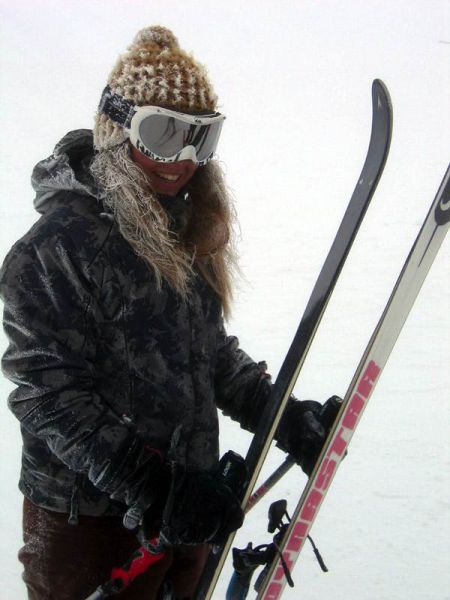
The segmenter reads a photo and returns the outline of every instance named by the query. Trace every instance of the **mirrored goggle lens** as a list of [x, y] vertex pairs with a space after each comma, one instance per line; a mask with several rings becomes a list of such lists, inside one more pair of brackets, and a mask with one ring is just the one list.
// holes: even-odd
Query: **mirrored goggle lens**
[[181, 152], [184, 147], [189, 146], [194, 146], [196, 150], [197, 160], [200, 162], [206, 160], [216, 149], [222, 125], [222, 121], [206, 125], [196, 125], [183, 122], [175, 118], [157, 114], [146, 117], [139, 125], [139, 135], [142, 142], [151, 152], [163, 158], [169, 158]]

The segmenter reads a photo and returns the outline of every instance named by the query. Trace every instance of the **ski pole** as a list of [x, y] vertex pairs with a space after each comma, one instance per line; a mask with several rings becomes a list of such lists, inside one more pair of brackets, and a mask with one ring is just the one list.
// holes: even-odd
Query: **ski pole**
[[[154, 564], [164, 558], [166, 552], [150, 553], [144, 546], [140, 546], [130, 558], [124, 566], [112, 569], [110, 580], [100, 586], [90, 595], [84, 600], [102, 600], [107, 598], [112, 595], [117, 595], [127, 588], [136, 577], [145, 572]], [[260, 499], [264, 497], [289, 470], [295, 464], [295, 460], [291, 456], [287, 456], [283, 462], [252, 495], [249, 499], [245, 511], [246, 512], [250, 511]], [[150, 542], [151, 545], [157, 546], [157, 538], [153, 538]]]
[[295, 460], [292, 456], [288, 455], [283, 462], [260, 486], [250, 497], [245, 508], [246, 513], [252, 509], [258, 501], [262, 499], [276, 484], [295, 464]]
[[[145, 548], [142, 545], [130, 558], [126, 564], [121, 567], [112, 569], [110, 580], [98, 587], [93, 593], [88, 596], [85, 600], [103, 600], [113, 595], [119, 594], [130, 585], [135, 578], [146, 571], [151, 566], [165, 557], [166, 552], [151, 553]], [[149, 544], [157, 545], [157, 539], [153, 538]]]
[[[291, 588], [295, 586], [290, 573], [290, 568], [283, 555], [280, 544], [291, 520], [287, 510], [287, 502], [285, 498], [271, 503], [269, 510], [269, 516], [268, 533], [277, 532], [273, 538], [272, 543], [260, 545], [254, 548], [251, 542], [244, 549], [232, 548], [234, 571], [229, 583], [226, 593], [226, 600], [245, 600], [248, 596], [251, 580], [256, 569], [260, 566], [264, 566], [263, 570], [259, 575], [253, 589], [258, 590], [264, 581], [268, 570], [273, 561], [278, 557], [285, 577]], [[319, 551], [310, 535], [307, 536], [320, 567], [324, 573], [329, 571]]]

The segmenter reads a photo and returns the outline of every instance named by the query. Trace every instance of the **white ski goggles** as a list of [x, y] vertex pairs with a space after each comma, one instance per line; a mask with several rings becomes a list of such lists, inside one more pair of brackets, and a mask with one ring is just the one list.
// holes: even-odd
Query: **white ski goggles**
[[225, 116], [219, 113], [192, 115], [155, 106], [135, 106], [120, 96], [112, 92], [108, 85], [103, 92], [98, 110], [123, 127], [129, 134], [131, 144], [144, 154], [154, 160], [162, 162], [174, 162], [184, 160], [193, 160], [199, 167], [211, 160], [216, 150]]

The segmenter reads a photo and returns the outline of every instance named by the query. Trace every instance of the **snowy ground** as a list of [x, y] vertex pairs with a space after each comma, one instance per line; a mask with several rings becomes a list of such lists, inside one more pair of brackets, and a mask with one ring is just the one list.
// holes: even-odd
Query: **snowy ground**
[[[368, 141], [371, 113], [370, 84], [378, 76], [389, 86], [394, 106], [394, 131], [391, 152], [384, 175], [296, 387], [298, 397], [324, 399], [335, 392], [343, 395], [447, 166], [450, 154], [450, 5], [447, 0], [287, 1], [254, 0], [218, 2], [168, 0], [164, 2], [101, 0], [87, 1], [0, 0], [1, 36], [1, 239], [0, 258], [34, 221], [29, 174], [35, 162], [50, 153], [55, 142], [70, 128], [90, 127], [98, 99], [117, 54], [125, 49], [140, 26], [161, 23], [173, 28], [183, 46], [207, 64], [227, 117], [219, 153], [235, 196], [241, 227], [240, 250], [245, 281], [241, 284], [229, 331], [239, 335], [243, 347], [256, 359], [266, 359], [276, 375], [359, 174]], [[449, 372], [450, 245], [446, 239], [380, 381], [312, 532], [331, 570], [323, 576], [307, 547], [294, 572], [296, 588], [285, 592], [286, 599], [314, 600], [333, 596], [334, 600], [442, 600], [450, 598]], [[20, 495], [16, 487], [21, 452], [18, 425], [5, 406], [10, 384], [2, 379], [0, 484], [2, 488], [0, 518], [1, 600], [26, 598], [16, 554], [20, 541]], [[266, 501], [249, 516], [237, 545], [264, 541]], [[306, 479], [296, 468], [276, 489], [270, 500], [286, 497], [292, 506]], [[222, 429], [222, 447], [245, 452], [249, 437], [225, 418]], [[273, 468], [283, 459], [275, 448], [268, 459]], [[217, 600], [224, 598], [225, 580], [217, 593]]]

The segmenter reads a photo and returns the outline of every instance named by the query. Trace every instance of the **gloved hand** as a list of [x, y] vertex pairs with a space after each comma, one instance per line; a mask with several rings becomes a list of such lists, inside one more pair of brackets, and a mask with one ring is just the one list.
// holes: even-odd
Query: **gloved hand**
[[123, 477], [110, 495], [112, 499], [126, 504], [128, 508], [123, 520], [124, 526], [129, 529], [135, 529], [140, 523], [143, 516], [151, 506], [154, 514], [162, 514], [162, 508], [165, 504], [170, 487], [171, 479], [171, 471], [158, 450], [139, 444], [137, 440], [128, 453], [127, 460], [128, 467], [126, 477]]
[[237, 498], [228, 486], [223, 482], [218, 474], [201, 471], [185, 471], [179, 477], [175, 474], [171, 493], [169, 495], [168, 502], [164, 510], [162, 527], [160, 533], [159, 542], [164, 545], [197, 544], [212, 542], [218, 543], [224, 541], [231, 532], [242, 526], [244, 514]]
[[277, 446], [292, 456], [308, 476], [311, 474], [329, 431], [333, 424], [343, 400], [336, 396], [332, 396], [323, 405], [315, 401], [301, 401], [291, 398], [281, 420], [275, 436]]

